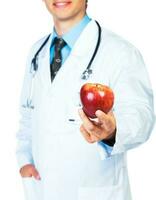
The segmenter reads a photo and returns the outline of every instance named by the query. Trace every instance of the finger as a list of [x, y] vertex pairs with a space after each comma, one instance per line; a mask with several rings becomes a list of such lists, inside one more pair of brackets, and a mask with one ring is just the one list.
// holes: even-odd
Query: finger
[[85, 130], [91, 134], [95, 134], [93, 135], [100, 136], [98, 135], [102, 132], [101, 131], [97, 125], [96, 127], [96, 122], [94, 123], [88, 118], [82, 109], [79, 109], [79, 113], [81, 120], [82, 118], [84, 128], [87, 129]]
[[97, 121], [93, 120], [92, 119], [92, 123], [97, 126], [101, 125], [101, 123]]
[[97, 112], [96, 110], [96, 115], [101, 123], [101, 127], [105, 129], [105, 131], [108, 131], [112, 125], [113, 122], [114, 124], [114, 118], [113, 114], [110, 113], [106, 114], [103, 112], [99, 110]]
[[92, 143], [96, 142], [100, 140], [99, 135], [97, 137], [95, 134], [91, 134], [88, 132], [87, 131], [83, 125], [82, 125], [81, 129], [83, 130], [81, 131], [85, 131], [83, 132], [89, 135], [89, 139], [88, 137], [90, 143]]
[[21, 177], [24, 178], [28, 177], [31, 178], [32, 176], [33, 175], [28, 175], [26, 174], [22, 175], [21, 173]]
[[86, 115], [82, 109], [77, 110], [79, 111], [79, 115], [82, 121], [83, 121], [83, 125], [84, 124], [89, 128], [87, 129], [92, 129], [93, 127], [93, 123], [91, 121]]
[[93, 143], [94, 142], [92, 138], [91, 137], [91, 136], [83, 126], [84, 125], [81, 125], [80, 130], [83, 136], [86, 140], [87, 141], [90, 143]]
[[32, 172], [32, 176], [37, 180], [40, 180], [41, 178], [37, 170], [34, 168]]
[[106, 114], [103, 112], [99, 110], [97, 112], [96, 110], [96, 115], [98, 118], [100, 122], [101, 120], [101, 126], [106, 133], [113, 133], [116, 127], [116, 122], [113, 112], [111, 111]]
[[108, 114], [107, 114], [100, 110], [97, 110], [95, 113], [95, 114], [101, 123], [108, 121], [109, 117]]
[[108, 115], [115, 117], [114, 116], [113, 111], [111, 109], [108, 113]]
[[20, 169], [20, 173], [21, 177], [32, 177], [32, 173], [28, 170], [25, 170], [25, 167], [23, 167]]
[[30, 173], [21, 173], [21, 177], [32, 177], [32, 174]]

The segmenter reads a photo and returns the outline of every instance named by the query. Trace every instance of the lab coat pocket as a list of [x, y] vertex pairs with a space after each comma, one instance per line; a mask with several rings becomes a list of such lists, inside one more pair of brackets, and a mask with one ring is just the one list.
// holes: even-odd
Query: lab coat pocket
[[[93, 180], [100, 180], [101, 176], [102, 180], [106, 180], [106, 182], [101, 183], [103, 184], [98, 185], [88, 186], [83, 186], [79, 187], [78, 194], [78, 200], [126, 200], [131, 200], [131, 195], [130, 195], [128, 177], [127, 173], [127, 169], [124, 163], [123, 159], [126, 159], [122, 157], [124, 156], [119, 155], [117, 156], [115, 156], [113, 160], [110, 158], [106, 158], [110, 161], [112, 160], [115, 164], [114, 168], [113, 173], [108, 173], [108, 170], [106, 174], [107, 176], [104, 178], [101, 173], [101, 175], [100, 177], [95, 176], [98, 178]], [[107, 168], [102, 171], [106, 172], [106, 169], [110, 169], [109, 165], [105, 167]], [[109, 182], [110, 180], [110, 184]]]
[[25, 196], [25, 200], [38, 200], [42, 199], [41, 193], [42, 191], [40, 187], [41, 187], [40, 184], [41, 186], [41, 181], [36, 180], [33, 178], [27, 177], [23, 177], [25, 178], [22, 178], [23, 185]]
[[122, 189], [122, 188], [118, 186], [106, 186], [102, 187], [85, 187], [79, 188], [78, 196], [78, 200], [126, 200], [123, 198]]

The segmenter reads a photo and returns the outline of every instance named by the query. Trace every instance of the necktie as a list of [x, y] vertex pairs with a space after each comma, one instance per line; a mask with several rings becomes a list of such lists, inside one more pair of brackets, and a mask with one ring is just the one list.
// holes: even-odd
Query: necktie
[[66, 42], [61, 38], [55, 38], [53, 42], [54, 46], [54, 56], [50, 65], [51, 79], [52, 82], [55, 77], [58, 71], [61, 66], [62, 62], [62, 58], [61, 51], [66, 44]]

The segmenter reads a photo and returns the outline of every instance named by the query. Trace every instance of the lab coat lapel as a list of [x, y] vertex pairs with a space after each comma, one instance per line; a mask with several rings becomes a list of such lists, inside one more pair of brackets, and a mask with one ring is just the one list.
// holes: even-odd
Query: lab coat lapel
[[[76, 42], [69, 56], [65, 62], [60, 69], [54, 80], [52, 84], [50, 84], [50, 89], [53, 88], [57, 88], [59, 85], [64, 88], [65, 86], [69, 86], [71, 87], [75, 85], [76, 83], [76, 79], [79, 84], [81, 81], [81, 75], [86, 68], [92, 56], [96, 46], [98, 32], [98, 28], [95, 22], [95, 21], [92, 20], [85, 28], [79, 38]], [[75, 84], [71, 84], [71, 83], [75, 83]], [[68, 85], [66, 84], [69, 83]]]
[[82, 81], [80, 79], [81, 75], [86, 68], [91, 58], [95, 48], [97, 40], [98, 30], [96, 23], [92, 20], [85, 28], [79, 38], [76, 42], [69, 56], [61, 67], [55, 78], [51, 84], [50, 73], [50, 48], [52, 37], [52, 33], [51, 35], [48, 42], [46, 46], [41, 53], [40, 57], [39, 58], [39, 67], [38, 76], [40, 80], [41, 84], [41, 85], [47, 92], [48, 96], [49, 95], [53, 93], [54, 94], [56, 89], [57, 91], [59, 87], [61, 88], [67, 86], [68, 81], [70, 85], [72, 80], [75, 82], [74, 80]]
[[98, 33], [98, 28], [96, 22], [93, 20], [89, 22], [81, 34], [79, 38], [76, 42], [72, 51], [71, 54], [77, 56], [82, 57], [86, 56], [91, 49], [92, 48], [96, 46], [96, 44]]
[[38, 85], [40, 90], [41, 90], [41, 88], [45, 90], [43, 91], [48, 91], [49, 87], [49, 84], [51, 80], [50, 79], [50, 49], [53, 33], [52, 33], [47, 43], [43, 49], [40, 53], [38, 57], [38, 67], [39, 65], [36, 78], [37, 80], [38, 78], [37, 85]]

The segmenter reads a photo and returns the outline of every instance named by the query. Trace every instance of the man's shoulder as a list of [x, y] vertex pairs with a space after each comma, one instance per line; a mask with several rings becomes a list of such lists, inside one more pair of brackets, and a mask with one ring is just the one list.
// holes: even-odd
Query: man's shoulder
[[39, 49], [45, 41], [46, 39], [49, 35], [48, 33], [47, 35], [46, 35], [43, 37], [39, 39], [35, 42], [34, 43], [30, 48], [29, 53], [28, 51], [28, 55], [26, 61], [27, 65], [30, 66], [30, 64], [32, 61], [32, 60]]
[[129, 41], [122, 36], [110, 30], [105, 28], [106, 27], [102, 27], [102, 37], [103, 43], [102, 41], [103, 45], [104, 45], [110, 48], [118, 51], [119, 52], [124, 51], [128, 51], [126, 52], [137, 50], [137, 48]]
[[48, 33], [47, 35], [46, 35], [39, 39], [35, 42], [33, 44], [31, 47], [30, 52], [32, 54], [38, 50], [44, 42], [49, 35]]

